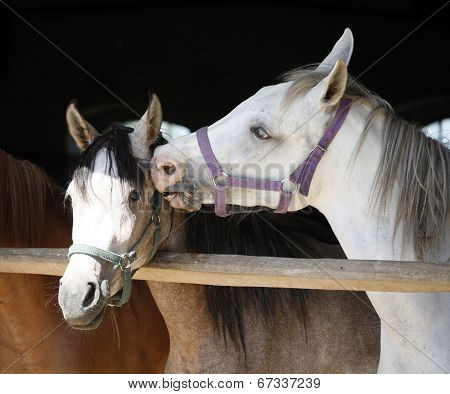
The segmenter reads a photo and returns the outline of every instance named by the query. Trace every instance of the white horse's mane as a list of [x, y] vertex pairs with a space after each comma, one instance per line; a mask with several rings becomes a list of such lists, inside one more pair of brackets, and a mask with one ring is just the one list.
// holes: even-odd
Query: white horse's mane
[[[440, 248], [445, 239], [450, 209], [450, 151], [444, 143], [430, 138], [418, 127], [397, 117], [389, 103], [370, 91], [349, 75], [346, 90], [343, 97], [351, 99], [353, 103], [366, 103], [373, 109], [366, 122], [363, 135], [357, 146], [356, 153], [376, 116], [384, 116], [382, 157], [373, 188], [378, 207], [384, 212], [392, 195], [395, 182], [399, 185], [400, 195], [396, 217], [396, 230], [403, 221], [403, 240], [404, 244], [409, 240], [413, 240], [416, 257], [422, 260], [427, 252]], [[284, 99], [284, 107], [288, 106], [297, 98], [311, 89], [327, 76], [327, 72], [317, 70], [315, 66], [307, 66], [292, 71], [284, 75], [284, 80], [293, 82], [289, 88]]]

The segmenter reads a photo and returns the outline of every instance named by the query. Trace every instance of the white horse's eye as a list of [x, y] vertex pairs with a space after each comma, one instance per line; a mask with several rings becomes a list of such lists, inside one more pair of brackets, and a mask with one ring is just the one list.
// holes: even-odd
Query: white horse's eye
[[263, 140], [269, 139], [272, 137], [260, 126], [256, 127], [251, 127], [250, 130], [257, 138]]
[[140, 197], [140, 193], [136, 190], [132, 190], [129, 196], [129, 200], [133, 202], [137, 202], [138, 201]]

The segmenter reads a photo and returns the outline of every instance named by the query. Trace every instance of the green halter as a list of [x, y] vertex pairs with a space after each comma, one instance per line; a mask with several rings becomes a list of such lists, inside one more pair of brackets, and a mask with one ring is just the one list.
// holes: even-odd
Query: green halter
[[68, 255], [69, 259], [73, 254], [82, 254], [101, 259], [109, 262], [120, 267], [122, 271], [123, 288], [110, 299], [110, 304], [114, 306], [121, 306], [128, 302], [131, 294], [132, 284], [132, 263], [138, 258], [136, 250], [139, 244], [146, 239], [147, 234], [152, 226], [155, 226], [153, 234], [153, 245], [149, 260], [153, 258], [157, 250], [160, 237], [160, 214], [162, 203], [162, 195], [156, 190], [152, 199], [152, 216], [145, 230], [137, 242], [130, 248], [129, 252], [122, 255], [117, 254], [110, 251], [86, 244], [75, 244], [70, 247]]

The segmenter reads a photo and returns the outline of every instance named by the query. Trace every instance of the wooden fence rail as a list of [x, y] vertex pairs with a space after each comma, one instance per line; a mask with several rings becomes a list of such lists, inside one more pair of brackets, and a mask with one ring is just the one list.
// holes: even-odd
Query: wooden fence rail
[[[450, 264], [389, 261], [373, 261], [353, 260], [280, 258], [224, 255], [165, 253], [159, 252], [152, 261], [137, 272], [133, 279], [154, 281], [229, 286], [295, 288], [334, 290], [388, 291], [401, 292], [450, 292]], [[67, 249], [0, 249], [0, 273], [23, 273], [62, 276], [67, 264]]]

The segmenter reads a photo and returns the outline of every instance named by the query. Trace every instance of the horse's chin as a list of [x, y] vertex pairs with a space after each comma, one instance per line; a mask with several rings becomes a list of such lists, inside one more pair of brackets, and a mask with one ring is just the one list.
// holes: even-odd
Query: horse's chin
[[[202, 204], [203, 197], [198, 193], [180, 191], [175, 192], [165, 192], [164, 197], [169, 203], [172, 208], [185, 211], [193, 212], [197, 211], [210, 212], [214, 212], [214, 204]], [[227, 205], [227, 210], [229, 214], [235, 214], [252, 213], [266, 211], [271, 211], [274, 209], [262, 206], [256, 206], [250, 207], [235, 205]]]
[[192, 212], [200, 210], [202, 205], [201, 201], [197, 199], [193, 193], [185, 192], [171, 192], [169, 193], [165, 193], [164, 197], [169, 203], [172, 208]]
[[107, 305], [106, 303], [102, 310], [98, 313], [98, 315], [91, 320], [91, 322], [85, 325], [70, 325], [71, 328], [78, 330], [93, 330], [99, 327], [103, 320], [106, 310]]

